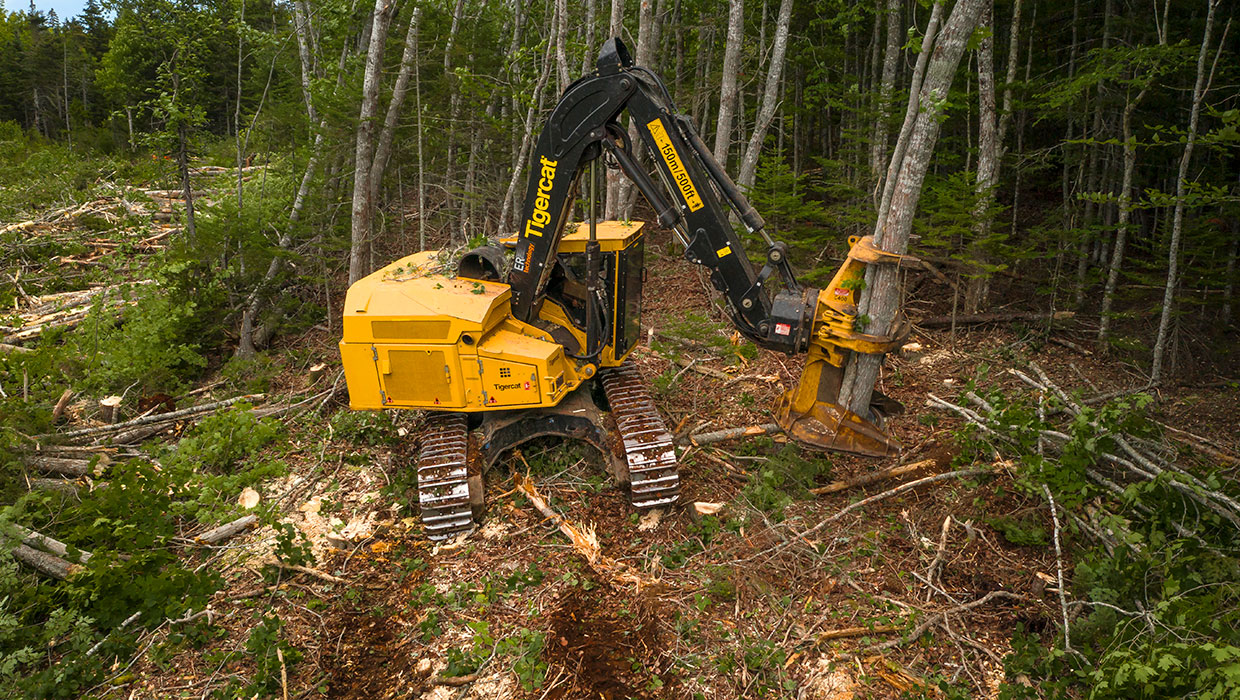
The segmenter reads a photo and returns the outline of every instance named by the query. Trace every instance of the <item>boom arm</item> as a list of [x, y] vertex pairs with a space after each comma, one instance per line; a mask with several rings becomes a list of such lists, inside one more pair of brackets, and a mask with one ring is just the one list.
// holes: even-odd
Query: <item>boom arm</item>
[[[595, 71], [567, 87], [538, 138], [517, 237], [514, 264], [509, 276], [513, 316], [528, 323], [537, 318], [540, 298], [549, 278], [581, 173], [607, 150], [656, 211], [660, 224], [673, 230], [684, 246], [686, 258], [709, 269], [713, 286], [725, 297], [731, 320], [742, 334], [763, 348], [809, 354], [800, 384], [785, 394], [776, 411], [777, 420], [790, 435], [815, 447], [881, 455], [900, 449], [878, 424], [894, 402], [878, 393], [868, 416], [859, 416], [835, 404], [848, 352], [882, 354], [898, 346], [907, 335], [907, 324], [899, 319], [891, 336], [870, 335], [856, 330], [858, 294], [867, 264], [897, 263], [903, 258], [873, 248], [868, 237], [853, 240], [849, 257], [827, 290], [800, 287], [788, 262], [788, 247], [765, 234], [764, 222], [706, 147], [687, 118], [678, 113], [663, 83], [650, 70], [634, 65], [623, 42], [612, 38], [601, 49]], [[760, 233], [768, 246], [763, 267], [756, 272], [728, 218], [729, 207], [752, 233]], [[616, 119], [626, 110], [652, 155], [660, 188], [634, 159], [634, 147]], [[769, 282], [778, 273], [783, 287], [771, 294]]]
[[[509, 279], [513, 292], [513, 314], [525, 322], [537, 315], [537, 302], [566, 224], [576, 183], [586, 164], [608, 150], [654, 208], [662, 225], [673, 229], [686, 248], [685, 257], [710, 269], [712, 284], [727, 298], [729, 315], [742, 334], [761, 346], [791, 352], [803, 351], [808, 343], [808, 316], [813, 310], [788, 266], [786, 244], [769, 240], [766, 265], [756, 272], [727, 218], [729, 204], [751, 232], [763, 232], [764, 222], [707, 149], [687, 118], [677, 113], [661, 81], [652, 72], [632, 65], [622, 41], [612, 38], [601, 51], [596, 72], [571, 84], [550, 116], [538, 140], [517, 240], [515, 263]], [[660, 188], [634, 160], [634, 148], [616, 120], [624, 110], [630, 114], [646, 147], [653, 153]], [[766, 290], [767, 282], [777, 271], [786, 287], [773, 298]]]

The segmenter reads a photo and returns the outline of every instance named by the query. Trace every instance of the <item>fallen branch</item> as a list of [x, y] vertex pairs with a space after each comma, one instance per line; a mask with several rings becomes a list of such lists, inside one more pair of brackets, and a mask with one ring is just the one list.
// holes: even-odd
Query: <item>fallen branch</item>
[[748, 437], [781, 432], [781, 428], [774, 423], [727, 429], [706, 433], [700, 433], [686, 437], [688, 442], [696, 446], [707, 445], [743, 437]]
[[0, 354], [18, 354], [35, 352], [33, 349], [5, 343], [0, 343]]
[[79, 477], [84, 476], [90, 472], [90, 460], [28, 455], [23, 458], [26, 465], [41, 472], [62, 475], [60, 476]]
[[624, 563], [615, 561], [603, 555], [593, 528], [584, 528], [573, 525], [552, 509], [537, 492], [533, 483], [529, 478], [516, 474], [514, 477], [517, 487], [543, 516], [555, 524], [560, 531], [572, 542], [573, 549], [585, 558], [588, 564], [598, 573], [607, 575], [615, 580], [634, 583], [640, 586], [654, 583]]
[[949, 615], [958, 614], [984, 605], [997, 598], [1006, 598], [1011, 600], [1022, 601], [1027, 600], [1024, 596], [1006, 591], [998, 590], [989, 593], [979, 599], [945, 610], [932, 613], [921, 623], [907, 634], [899, 638], [867, 647], [847, 654], [840, 660], [850, 660], [856, 657], [896, 647], [901, 647], [916, 641], [932, 626], [936, 624], [945, 624]]
[[266, 562], [280, 569], [306, 574], [325, 582], [336, 584], [347, 583], [345, 579], [302, 565], [289, 564], [273, 557]]
[[901, 626], [893, 625], [880, 625], [871, 627], [853, 627], [831, 630], [826, 631], [818, 635], [814, 643], [816, 647], [824, 642], [830, 640], [891, 633], [899, 630]]
[[934, 460], [925, 460], [865, 475], [849, 480], [838, 480], [821, 487], [811, 488], [809, 492], [815, 495], [824, 495], [868, 485], [913, 473], [923, 468], [935, 464]]
[[145, 416], [110, 425], [79, 429], [63, 433], [43, 435], [40, 439], [69, 439], [99, 435], [112, 432], [117, 432], [127, 428], [174, 421], [183, 418], [203, 413], [217, 411], [242, 401], [252, 401], [264, 399], [265, 394], [255, 394], [242, 396], [200, 405], [168, 413]]
[[937, 316], [927, 317], [917, 321], [916, 325], [925, 328], [948, 327], [952, 326], [953, 322], [957, 325], [973, 325], [993, 323], [1005, 323], [1017, 321], [1059, 321], [1072, 319], [1076, 314], [1071, 311], [1057, 311], [1053, 312], [1020, 312], [969, 314], [958, 314], [954, 316]]
[[231, 538], [255, 525], [258, 520], [257, 516], [251, 514], [236, 519], [230, 522], [212, 529], [194, 538], [194, 542], [199, 544], [216, 545]]

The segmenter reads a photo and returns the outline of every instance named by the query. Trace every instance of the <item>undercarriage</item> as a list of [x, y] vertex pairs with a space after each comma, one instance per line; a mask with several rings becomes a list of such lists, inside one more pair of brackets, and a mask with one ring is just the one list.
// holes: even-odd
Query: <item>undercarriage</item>
[[576, 389], [555, 407], [486, 413], [473, 417], [467, 413], [434, 412], [429, 417], [418, 458], [418, 494], [426, 535], [433, 540], [444, 540], [473, 530], [483, 511], [486, 474], [506, 452], [534, 439], [551, 436], [584, 441], [598, 450], [616, 484], [628, 490], [631, 504], [640, 510], [673, 504], [679, 496], [679, 479], [673, 441], [640, 373], [630, 360], [617, 368], [602, 371], [596, 381], [601, 385], [605, 407], [594, 402], [592, 381]]

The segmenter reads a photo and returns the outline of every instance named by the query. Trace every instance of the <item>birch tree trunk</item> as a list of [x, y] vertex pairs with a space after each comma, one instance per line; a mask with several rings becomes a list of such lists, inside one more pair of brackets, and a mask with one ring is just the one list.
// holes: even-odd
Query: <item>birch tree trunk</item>
[[421, 7], [415, 4], [412, 11], [407, 29], [401, 61], [382, 129], [380, 133], [369, 176], [370, 192], [369, 196], [372, 203], [378, 200], [383, 178], [390, 156], [395, 133], [406, 96], [413, 67], [416, 60], [417, 38], [419, 30]]
[[716, 124], [715, 141], [713, 154], [726, 170], [736, 106], [738, 98], [738, 74], [740, 66], [741, 45], [743, 40], [743, 0], [729, 0], [729, 16], [721, 78], [720, 101]]
[[556, 13], [558, 17], [555, 34], [556, 60], [558, 70], [559, 86], [557, 94], [562, 94], [571, 81], [568, 63], [566, 44], [567, 38], [567, 17], [568, 13], [567, 0], [556, 0]]
[[889, 131], [888, 123], [892, 106], [896, 72], [902, 39], [901, 10], [901, 0], [885, 0], [886, 42], [884, 50], [882, 72], [878, 90], [878, 108], [871, 141], [870, 168], [876, 179], [874, 194], [874, 203], [876, 207], [883, 182], [881, 169], [887, 154]]
[[[653, 0], [639, 0], [639, 21], [637, 42], [634, 57], [634, 64], [654, 70], [653, 13]], [[619, 197], [621, 204], [621, 217], [625, 220], [631, 219], [638, 192], [632, 181], [627, 178], [622, 178], [619, 187]], [[628, 139], [632, 149], [631, 154], [640, 167], [645, 165], [645, 149], [640, 146], [640, 139], [636, 122], [631, 117], [628, 132]]]
[[[1206, 59], [1209, 51], [1216, 8], [1219, 0], [1207, 0], [1207, 14], [1204, 34], [1198, 56], [1189, 122], [1184, 150], [1180, 161], [1176, 184], [1176, 193], [1168, 258], [1167, 278], [1164, 292], [1157, 336], [1154, 347], [1150, 381], [1152, 386], [1161, 382], [1171, 322], [1174, 311], [1174, 294], [1179, 281], [1179, 258], [1184, 210], [1186, 205], [1187, 176], [1196, 139], [1202, 102], [1209, 87], [1206, 77]], [[1211, 80], [1214, 71], [1212, 66], [1210, 73]]]
[[353, 284], [368, 272], [367, 247], [372, 234], [373, 202], [370, 180], [375, 144], [375, 119], [378, 111], [380, 86], [382, 77], [382, 59], [388, 27], [394, 5], [387, 0], [376, 0], [364, 74], [359, 119], [356, 136], [351, 216], [351, 239], [349, 273], [349, 283]]
[[998, 180], [998, 160], [999, 156], [993, 54], [993, 4], [987, 1], [980, 23], [984, 30], [977, 54], [979, 108], [978, 131], [978, 159], [975, 185], [977, 201], [973, 214], [972, 239], [969, 246], [969, 256], [972, 260], [969, 280], [965, 289], [965, 314], [977, 314], [985, 307], [989, 294], [989, 277], [985, 267], [987, 263], [986, 240], [989, 236], [992, 222], [991, 211], [994, 198], [994, 189]]
[[509, 214], [513, 208], [515, 194], [531, 144], [535, 119], [542, 106], [544, 92], [551, 73], [553, 42], [548, 41], [543, 58], [543, 63], [524, 123], [524, 133], [517, 158], [513, 164], [513, 168], [501, 209], [499, 229], [501, 233], [509, 231]]
[[1143, 89], [1135, 98], [1128, 100], [1122, 113], [1121, 124], [1123, 143], [1123, 161], [1120, 191], [1118, 195], [1118, 220], [1115, 240], [1100, 310], [1100, 322], [1098, 334], [1099, 351], [1105, 353], [1107, 349], [1105, 342], [1108, 338], [1111, 318], [1111, 311], [1125, 252], [1128, 230], [1131, 219], [1131, 194], [1136, 158], [1136, 143], [1133, 137], [1131, 124], [1132, 114], [1147, 92]]
[[764, 89], [753, 132], [748, 142], [740, 167], [738, 184], [744, 189], [752, 189], [755, 182], [757, 164], [764, 138], [778, 106], [778, 96], [785, 58], [792, 10], [793, 0], [782, 0], [773, 42], [773, 46]]
[[585, 29], [585, 49], [582, 55], [580, 74], [584, 75], [592, 69], [593, 65], [592, 59], [598, 49], [596, 37], [597, 10], [598, 0], [588, 0], [586, 8]]
[[[604, 205], [604, 218], [611, 220], [620, 218], [623, 205], [623, 201], [621, 197], [621, 186], [625, 179], [623, 175], [616, 170], [606, 168], [606, 197]], [[611, 0], [611, 6], [608, 33], [606, 39], [621, 37], [623, 30], [624, 10], [625, 4], [624, 0]]]
[[[924, 180], [939, 131], [948, 93], [967, 42], [988, 0], [958, 0], [932, 47], [923, 41], [923, 51], [934, 54], [925, 66], [925, 77], [911, 109], [915, 114], [898, 174], [892, 181], [892, 193], [886, 216], [879, 221], [875, 244], [881, 249], [896, 253], [907, 252], [914, 216]], [[888, 333], [899, 305], [898, 269], [890, 265], [876, 265], [867, 270], [866, 281], [870, 294], [860, 311], [871, 318], [866, 332], [882, 334]], [[869, 416], [870, 401], [882, 360], [882, 356], [854, 353], [849, 357], [840, 393], [840, 404], [862, 416]]]

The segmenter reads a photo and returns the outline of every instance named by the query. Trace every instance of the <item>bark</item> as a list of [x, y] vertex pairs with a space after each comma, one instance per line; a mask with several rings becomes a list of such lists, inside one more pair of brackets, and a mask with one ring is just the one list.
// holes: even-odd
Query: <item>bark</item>
[[535, 119], [542, 105], [544, 92], [551, 73], [553, 42], [548, 41], [543, 57], [543, 63], [525, 119], [522, 140], [518, 155], [513, 164], [511, 176], [502, 205], [500, 216], [500, 232], [508, 232], [509, 215], [513, 208], [515, 195], [526, 160], [531, 147]]
[[593, 68], [593, 58], [597, 49], [596, 30], [598, 0], [588, 0], [586, 7], [585, 30], [585, 49], [582, 55], [580, 74], [585, 75]]
[[[416, 145], [418, 169], [417, 184], [417, 205], [419, 244], [419, 251], [426, 250], [425, 207], [425, 189], [424, 140], [424, 133], [423, 129], [419, 61], [415, 60], [413, 64], [413, 72], [415, 103], [415, 110], [417, 114], [416, 127]], [[418, 45], [419, 33], [415, 30], [413, 41], [415, 57], [418, 52]], [[519, 13], [515, 20], [518, 25], [514, 32], [519, 31], [520, 19]]]
[[224, 541], [254, 526], [257, 522], [257, 515], [247, 515], [212, 529], [194, 538], [196, 542], [214, 545]]
[[68, 562], [51, 554], [37, 550], [24, 544], [18, 546], [12, 550], [13, 557], [20, 562], [48, 576], [61, 580], [65, 580], [84, 570], [82, 566]]
[[772, 51], [764, 90], [754, 128], [741, 163], [738, 183], [744, 190], [752, 189], [755, 181], [757, 164], [764, 138], [777, 109], [779, 89], [787, 47], [793, 0], [781, 0], [781, 4], [774, 37]]
[[417, 37], [419, 30], [421, 7], [416, 5], [412, 11], [407, 29], [401, 61], [382, 129], [379, 138], [369, 176], [371, 201], [377, 201], [383, 178], [390, 156], [395, 133], [406, 96], [414, 63], [417, 59]]
[[[932, 48], [924, 45], [923, 50], [933, 51], [933, 58], [926, 64], [924, 81], [917, 94], [916, 114], [899, 172], [895, 179], [887, 216], [879, 222], [879, 234], [874, 238], [877, 247], [895, 253], [903, 253], [907, 251], [915, 211], [935, 143], [937, 139], [949, 89], [968, 40], [986, 3], [982, 0], [958, 0]], [[866, 276], [869, 297], [861, 312], [870, 316], [867, 332], [884, 334], [889, 331], [899, 305], [898, 269], [891, 265], [870, 266]], [[882, 360], [881, 356], [855, 353], [849, 358], [839, 402], [861, 416], [868, 416], [871, 397]]]
[[[901, 9], [901, 0], [885, 0], [886, 13], [886, 44], [884, 49], [882, 73], [878, 88], [878, 108], [871, 141], [870, 164], [871, 171], [877, 179], [875, 191], [875, 204], [877, 207], [877, 197], [882, 185], [882, 165], [887, 155], [889, 132], [888, 123], [892, 106], [896, 71], [903, 38]], [[794, 148], [796, 140], [794, 133]]]
[[714, 156], [726, 169], [734, 118], [738, 97], [738, 76], [743, 38], [743, 0], [729, 0], [729, 16], [722, 70], [720, 94], [720, 104], [716, 124], [715, 142], [713, 152]]
[[1133, 112], [1146, 94], [1146, 90], [1142, 90], [1136, 97], [1128, 101], [1122, 113], [1121, 126], [1123, 141], [1123, 166], [1120, 189], [1118, 196], [1118, 221], [1115, 241], [1101, 305], [1098, 336], [1100, 351], [1106, 352], [1106, 344], [1101, 342], [1108, 339], [1112, 307], [1124, 256], [1132, 209], [1131, 202], [1131, 194], [1136, 158], [1136, 143], [1132, 133], [1131, 121]]
[[[612, 220], [620, 218], [622, 206], [621, 187], [625, 179], [623, 175], [615, 170], [608, 168], [606, 172], [606, 194], [604, 206], [604, 218]], [[612, 0], [611, 5], [609, 25], [607, 39], [621, 37], [623, 30], [624, 10], [625, 4], [624, 0]]]
[[934, 46], [942, 16], [944, 3], [940, 1], [934, 3], [923, 38], [922, 45], [911, 80], [909, 97], [904, 122], [898, 137], [884, 178], [883, 193], [879, 206], [874, 234], [876, 240], [879, 239], [895, 189], [896, 179], [902, 165], [918, 112], [921, 88], [926, 73], [928, 62]]
[[965, 292], [965, 313], [978, 314], [986, 306], [989, 293], [989, 276], [984, 266], [988, 263], [986, 240], [990, 234], [992, 219], [991, 211], [994, 200], [994, 189], [998, 181], [999, 167], [998, 121], [994, 80], [993, 49], [993, 7], [989, 2], [984, 11], [980, 24], [991, 31], [985, 32], [977, 51], [979, 108], [978, 129], [978, 156], [976, 178], [977, 203], [973, 213], [972, 239], [969, 252], [972, 264]]
[[[653, 0], [639, 0], [639, 19], [637, 43], [633, 58], [635, 65], [655, 69], [653, 33]], [[622, 178], [619, 185], [619, 200], [622, 204], [620, 214], [624, 220], [629, 220], [638, 194], [636, 187], [628, 178]], [[627, 138], [632, 146], [632, 156], [639, 166], [646, 166], [646, 150], [639, 146], [640, 138], [636, 124], [631, 117]]]
[[[1090, 134], [1095, 143], [1090, 146], [1086, 184], [1087, 192], [1094, 193], [1099, 189], [1098, 170], [1098, 163], [1101, 153], [1104, 137], [1103, 107], [1102, 94], [1104, 83], [1100, 78], [1095, 87], [1095, 102], [1093, 122]], [[1089, 267], [1089, 250], [1093, 241], [1090, 228], [1096, 211], [1096, 206], [1092, 200], [1087, 200], [1084, 207], [1084, 229], [1078, 250], [1074, 292], [1074, 305], [1079, 308], [1084, 302], [1087, 284], [1087, 275]], [[1112, 32], [1113, 0], [1106, 0], [1105, 7], [1102, 47], [1104, 51], [1109, 48]]]
[[556, 0], [556, 12], [558, 19], [556, 23], [555, 40], [556, 65], [558, 70], [559, 86], [557, 94], [562, 94], [571, 81], [566, 47], [567, 35], [567, 21], [568, 15], [567, 0]]
[[351, 214], [351, 240], [349, 270], [349, 284], [354, 283], [368, 272], [368, 259], [366, 254], [372, 234], [373, 200], [371, 194], [370, 178], [375, 145], [375, 119], [378, 111], [380, 86], [382, 77], [382, 60], [388, 27], [394, 6], [387, 0], [376, 0], [372, 18], [371, 32], [363, 81], [360, 110], [355, 142], [354, 175]]
[[[1150, 380], [1151, 384], [1157, 384], [1162, 380], [1163, 367], [1174, 308], [1174, 293], [1179, 281], [1179, 258], [1184, 211], [1186, 204], [1187, 176], [1197, 135], [1201, 106], [1209, 86], [1206, 76], [1206, 61], [1210, 46], [1215, 13], [1219, 0], [1207, 0], [1207, 13], [1204, 35], [1198, 55], [1196, 75], [1185, 146], [1180, 161], [1176, 184], [1176, 193], [1168, 258], [1167, 278], [1164, 292], [1157, 336], [1155, 341]], [[1213, 80], [1214, 66], [1210, 70], [1210, 79]], [[1220, 50], [1225, 43], [1221, 41]]]

